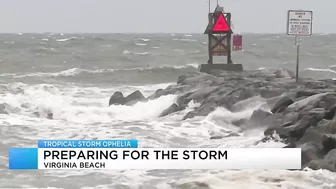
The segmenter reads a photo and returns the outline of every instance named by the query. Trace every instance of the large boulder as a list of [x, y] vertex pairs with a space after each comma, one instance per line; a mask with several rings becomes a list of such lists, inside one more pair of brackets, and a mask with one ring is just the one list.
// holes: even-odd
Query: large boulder
[[300, 90], [296, 92], [296, 96], [295, 96], [297, 99], [303, 97], [307, 97], [317, 94], [319, 94], [315, 91], [309, 90]]
[[124, 104], [128, 105], [132, 105], [138, 102], [146, 101], [146, 99], [142, 93], [138, 90], [136, 91], [135, 91], [127, 96], [125, 99], [126, 103]]
[[147, 99], [149, 100], [153, 100], [158, 98], [164, 95], [165, 91], [162, 89], [158, 89], [154, 94], [150, 95]]
[[309, 163], [314, 160], [319, 160], [324, 157], [322, 151], [321, 146], [313, 143], [306, 143], [296, 147], [301, 148], [301, 156], [302, 160], [301, 161], [302, 167], [306, 167], [309, 166]]
[[184, 120], [192, 118], [196, 116], [206, 116], [210, 113], [214, 111], [217, 107], [217, 106], [216, 102], [212, 101], [212, 102], [205, 103], [195, 110], [187, 113], [188, 114], [184, 116], [182, 120]]
[[138, 90], [136, 91], [135, 91], [126, 97], [119, 91], [115, 92], [110, 98], [109, 102], [109, 106], [114, 105], [126, 105], [130, 106], [135, 104], [136, 103], [141, 101], [145, 101], [147, 100], [139, 90]]
[[323, 148], [325, 152], [326, 153], [327, 153], [333, 149], [336, 149], [336, 134], [324, 134], [322, 141]]
[[175, 103], [173, 104], [162, 112], [159, 116], [159, 117], [163, 117], [176, 112], [180, 111], [184, 109], [183, 107], [180, 107]]
[[271, 110], [272, 113], [282, 112], [290, 105], [294, 103], [294, 101], [290, 98], [287, 96], [282, 97], [279, 101], [278, 100], [272, 109]]
[[312, 169], [315, 170], [321, 169], [325, 169], [334, 172], [336, 172], [336, 149], [332, 149], [323, 159], [316, 159], [311, 161], [307, 166]]
[[189, 101], [194, 100], [196, 102], [202, 102], [207, 99], [206, 98], [212, 94], [217, 92], [220, 89], [217, 87], [204, 87], [206, 88], [202, 88], [192, 93], [186, 97], [186, 100]]
[[307, 115], [305, 116], [293, 125], [285, 127], [284, 129], [289, 133], [289, 137], [295, 139], [295, 140], [299, 140], [304, 134], [307, 129], [311, 126], [313, 126], [317, 124], [321, 119], [320, 120], [318, 116], [311, 116]]
[[114, 105], [124, 105], [125, 103], [125, 98], [122, 92], [118, 91], [114, 93], [110, 98], [109, 102], [109, 106]]
[[329, 152], [328, 153], [324, 158], [323, 160], [326, 165], [327, 165], [326, 168], [327, 169], [330, 171], [336, 172], [336, 149], [334, 149]]
[[336, 119], [330, 120], [322, 119], [324, 120], [322, 120], [317, 124], [316, 129], [321, 133], [336, 134]]
[[248, 122], [248, 125], [259, 126], [263, 121], [264, 120], [269, 116], [273, 114], [272, 113], [265, 111], [261, 109], [257, 109], [259, 110], [255, 110], [252, 114]]
[[313, 109], [315, 104], [316, 103], [321, 100], [324, 96], [328, 95], [328, 93], [321, 93], [319, 94], [313, 95], [303, 99], [295, 102], [293, 103], [287, 107], [286, 112], [297, 112], [305, 108], [306, 109]]

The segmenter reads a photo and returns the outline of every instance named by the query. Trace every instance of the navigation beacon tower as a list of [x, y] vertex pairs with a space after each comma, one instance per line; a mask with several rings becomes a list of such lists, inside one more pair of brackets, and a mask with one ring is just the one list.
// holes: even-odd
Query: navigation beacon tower
[[[204, 33], [208, 35], [208, 56], [209, 58], [207, 64], [201, 64], [199, 67], [199, 71], [208, 73], [212, 70], [238, 71], [243, 71], [243, 66], [240, 64], [234, 64], [231, 58], [231, 39], [232, 33], [231, 26], [231, 13], [224, 13], [224, 9], [217, 4], [217, 5], [213, 13], [209, 12], [208, 17], [208, 24]], [[220, 63], [216, 64], [212, 61], [214, 56], [227, 56], [226, 63]], [[209, 8], [210, 10], [210, 5]]]

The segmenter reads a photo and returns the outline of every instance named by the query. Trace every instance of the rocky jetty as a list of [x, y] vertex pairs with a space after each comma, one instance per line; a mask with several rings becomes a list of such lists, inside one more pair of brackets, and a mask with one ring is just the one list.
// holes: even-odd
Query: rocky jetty
[[[244, 110], [246, 104], [252, 104], [256, 102], [263, 102], [259, 109], [255, 110], [249, 119], [235, 120], [231, 124], [244, 128], [265, 127], [264, 136], [266, 137], [255, 143], [265, 142], [272, 140], [281, 140], [287, 144], [286, 148], [302, 148], [302, 168], [309, 167], [313, 169], [325, 169], [336, 172], [336, 118], [335, 114], [336, 110], [336, 81], [330, 80], [323, 80], [303, 79], [297, 83], [293, 78], [294, 74], [290, 71], [282, 69], [272, 73], [266, 73], [259, 71], [251, 71], [238, 73], [224, 72], [217, 71], [210, 74], [200, 73], [199, 72], [182, 75], [178, 78], [177, 84], [169, 86], [165, 89], [160, 89], [146, 99], [138, 90], [125, 98], [121, 92], [117, 92], [111, 96], [109, 104], [117, 104], [130, 105], [139, 101], [152, 100], [164, 95], [173, 94], [179, 95], [175, 103], [161, 113], [161, 117], [186, 109], [191, 101], [198, 102], [200, 106], [189, 112], [184, 115], [183, 120], [189, 119], [198, 116], [206, 116], [218, 107], [223, 107], [230, 111], [235, 112]], [[219, 139], [222, 137], [218, 136], [210, 139]]]

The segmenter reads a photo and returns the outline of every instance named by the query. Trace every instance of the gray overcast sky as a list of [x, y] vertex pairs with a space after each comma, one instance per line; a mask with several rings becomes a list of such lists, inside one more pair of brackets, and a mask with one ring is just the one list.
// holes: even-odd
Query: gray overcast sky
[[[155, 32], [166, 33], [202, 33], [207, 25], [207, 19], [208, 7], [207, 0], [0, 0], [0, 24], [1, 22], [0, 32], [98, 32], [157, 33]], [[318, 33], [336, 33], [336, 23], [333, 19], [332, 13], [335, 12], [336, 0], [226, 0], [219, 0], [220, 5], [224, 6], [224, 10], [231, 12], [235, 32], [282, 33], [286, 32], [286, 18], [288, 9], [305, 9], [314, 11], [313, 32]], [[216, 0], [212, 0], [212, 11], [216, 5]]]

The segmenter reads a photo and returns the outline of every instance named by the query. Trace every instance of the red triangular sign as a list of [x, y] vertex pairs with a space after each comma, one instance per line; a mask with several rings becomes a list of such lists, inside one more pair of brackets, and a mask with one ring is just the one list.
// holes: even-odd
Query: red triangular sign
[[225, 32], [230, 30], [230, 29], [223, 15], [224, 14], [220, 14], [212, 30], [214, 32]]

